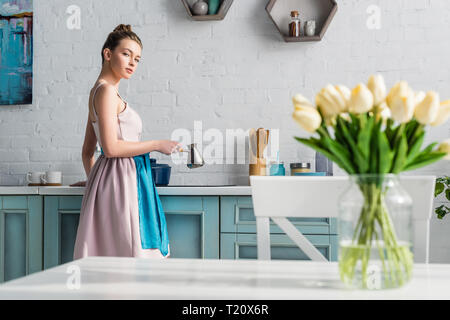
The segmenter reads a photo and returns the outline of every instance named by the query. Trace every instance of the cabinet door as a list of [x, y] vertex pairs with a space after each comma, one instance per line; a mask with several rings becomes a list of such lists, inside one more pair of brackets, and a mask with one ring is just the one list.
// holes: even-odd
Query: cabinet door
[[69, 262], [73, 260], [73, 253], [82, 200], [82, 196], [44, 196], [44, 269], [45, 269]]
[[[166, 218], [172, 258], [219, 258], [219, 202], [218, 197], [196, 197], [160, 196]], [[72, 261], [82, 199], [82, 196], [45, 196], [44, 247], [44, 269]]]
[[[221, 259], [257, 259], [257, 241], [256, 234], [243, 234], [221, 233]], [[298, 260], [310, 260], [287, 235], [271, 234], [271, 259]], [[337, 235], [304, 235], [329, 261], [337, 261]]]
[[[234, 233], [256, 233], [256, 221], [253, 209], [252, 196], [221, 196], [220, 202], [221, 218], [221, 232]], [[304, 234], [321, 234], [326, 235], [333, 234], [337, 234], [337, 218], [327, 218], [325, 212], [323, 218], [300, 218], [290, 217], [288, 218], [298, 230]], [[272, 220], [270, 223], [270, 233], [273, 234], [285, 234]]]
[[219, 197], [215, 196], [207, 196], [203, 197], [195, 196], [160, 196], [165, 214], [169, 237], [170, 249], [172, 258], [219, 258]]
[[6, 281], [21, 277], [42, 270], [42, 243], [43, 205], [41, 196], [0, 196], [0, 282]]

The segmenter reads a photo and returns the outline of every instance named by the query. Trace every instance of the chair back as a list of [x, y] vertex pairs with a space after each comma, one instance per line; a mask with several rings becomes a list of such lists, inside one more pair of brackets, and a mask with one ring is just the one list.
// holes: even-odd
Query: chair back
[[[269, 218], [280, 226], [293, 241], [313, 260], [326, 260], [286, 218], [291, 217], [338, 217], [338, 206], [339, 198], [349, 186], [348, 176], [317, 177], [313, 176], [250, 176], [250, 182], [252, 190], [252, 197], [254, 212], [257, 223], [258, 259], [270, 259], [270, 245]], [[400, 176], [400, 183], [412, 198], [413, 202], [412, 218], [413, 222], [413, 246], [415, 262], [429, 263], [429, 229], [433, 206], [435, 176]]]

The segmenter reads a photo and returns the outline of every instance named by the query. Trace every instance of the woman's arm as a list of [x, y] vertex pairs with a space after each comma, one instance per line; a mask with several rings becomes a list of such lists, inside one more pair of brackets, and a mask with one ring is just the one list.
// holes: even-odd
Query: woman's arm
[[85, 133], [85, 137], [82, 150], [82, 160], [86, 175], [88, 177], [91, 170], [95, 162], [94, 154], [95, 152], [97, 141], [93, 127], [88, 116]]

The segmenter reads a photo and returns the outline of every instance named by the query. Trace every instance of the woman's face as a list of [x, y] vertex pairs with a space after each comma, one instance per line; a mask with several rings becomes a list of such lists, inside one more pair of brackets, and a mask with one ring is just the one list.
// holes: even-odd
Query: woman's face
[[118, 77], [127, 79], [131, 78], [132, 74], [136, 71], [138, 65], [141, 58], [141, 54], [142, 50], [140, 46], [136, 41], [129, 39], [122, 39], [117, 47], [112, 52], [107, 48], [106, 60], [109, 60], [112, 70]]

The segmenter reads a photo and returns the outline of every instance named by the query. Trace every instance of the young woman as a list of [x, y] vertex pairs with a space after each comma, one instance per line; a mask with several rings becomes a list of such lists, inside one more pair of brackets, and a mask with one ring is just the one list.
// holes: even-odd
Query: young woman
[[[109, 35], [102, 49], [102, 70], [90, 94], [89, 101], [89, 112], [82, 154], [87, 180], [73, 185], [85, 185], [85, 191], [82, 202], [73, 258], [78, 259], [88, 256], [152, 257], [157, 258], [169, 257], [170, 251], [165, 217], [151, 173], [149, 153], [155, 151], [168, 155], [178, 150], [180, 145], [177, 141], [163, 140], [140, 141], [142, 130], [142, 121], [140, 117], [120, 95], [117, 90], [121, 79], [130, 79], [138, 66], [143, 46], [139, 37], [132, 31], [130, 26], [121, 24]], [[94, 154], [97, 142], [101, 145], [102, 153], [95, 162]]]

